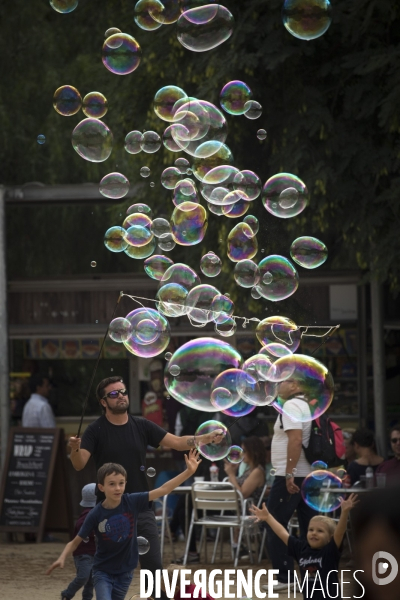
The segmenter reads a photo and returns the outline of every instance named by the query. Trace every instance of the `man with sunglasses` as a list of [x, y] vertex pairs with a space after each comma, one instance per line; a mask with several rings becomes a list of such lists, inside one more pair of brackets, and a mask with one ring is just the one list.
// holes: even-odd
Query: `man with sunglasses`
[[391, 428], [390, 433], [390, 440], [391, 448], [394, 454], [393, 458], [383, 461], [377, 468], [375, 473], [385, 473], [388, 481], [389, 485], [398, 484], [400, 483], [400, 424], [397, 424]]
[[[146, 452], [148, 445], [156, 448], [161, 445], [165, 448], [186, 451], [194, 447], [194, 436], [175, 436], [149, 420], [128, 414], [129, 399], [127, 390], [121, 377], [114, 376], [102, 380], [98, 385], [96, 391], [97, 398], [103, 410], [103, 415], [87, 427], [81, 439], [72, 436], [68, 441], [71, 448], [71, 462], [76, 470], [82, 470], [92, 455], [97, 469], [104, 464], [110, 462], [121, 464], [127, 472], [126, 493], [145, 492], [149, 490], [146, 472]], [[162, 567], [158, 530], [153, 511], [150, 504], [148, 510], [140, 514], [137, 525], [137, 534], [147, 539], [150, 544], [149, 552], [139, 556], [141, 567], [154, 572]], [[203, 438], [202, 443], [219, 443], [224, 438], [218, 431]], [[104, 500], [104, 496], [97, 490], [97, 502]], [[161, 598], [167, 598], [162, 591]]]

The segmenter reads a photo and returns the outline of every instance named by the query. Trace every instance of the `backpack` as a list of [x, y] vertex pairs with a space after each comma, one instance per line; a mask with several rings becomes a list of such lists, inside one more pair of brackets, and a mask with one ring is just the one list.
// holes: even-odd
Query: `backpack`
[[[320, 417], [313, 420], [308, 447], [302, 446], [307, 460], [311, 464], [316, 461], [323, 461], [330, 467], [336, 467], [342, 465], [345, 457], [345, 447], [342, 429], [324, 413]], [[283, 427], [282, 422], [282, 415], [280, 415], [281, 427]]]

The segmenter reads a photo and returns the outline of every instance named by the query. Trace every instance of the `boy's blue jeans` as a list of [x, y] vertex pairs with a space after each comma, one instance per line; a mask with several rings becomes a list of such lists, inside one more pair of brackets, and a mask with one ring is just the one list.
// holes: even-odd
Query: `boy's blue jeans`
[[70, 600], [74, 597], [78, 590], [83, 587], [82, 596], [82, 600], [92, 600], [93, 595], [92, 567], [94, 558], [92, 555], [85, 554], [83, 555], [74, 556], [74, 560], [76, 568], [76, 577], [68, 586], [65, 590], [61, 592], [61, 597]]
[[93, 579], [96, 595], [96, 600], [124, 600], [126, 594], [128, 590], [133, 577], [133, 571], [117, 575], [108, 574], [102, 571], [97, 570], [93, 572]]

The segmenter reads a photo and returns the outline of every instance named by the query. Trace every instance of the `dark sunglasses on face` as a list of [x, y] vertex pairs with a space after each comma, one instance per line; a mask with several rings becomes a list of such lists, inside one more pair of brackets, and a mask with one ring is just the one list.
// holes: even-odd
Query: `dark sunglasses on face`
[[400, 438], [391, 438], [391, 443], [395, 443], [400, 442]]
[[106, 397], [110, 399], [114, 399], [118, 398], [119, 394], [123, 395], [121, 396], [126, 396], [128, 393], [127, 389], [121, 389], [119, 390], [114, 390], [106, 394], [102, 399], [105, 399]]

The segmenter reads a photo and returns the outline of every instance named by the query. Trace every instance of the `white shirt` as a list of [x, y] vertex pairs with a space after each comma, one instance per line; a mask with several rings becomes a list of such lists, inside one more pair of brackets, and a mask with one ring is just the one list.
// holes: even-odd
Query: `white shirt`
[[55, 418], [51, 407], [46, 398], [34, 392], [31, 396], [26, 404], [25, 404], [22, 415], [22, 427], [43, 428], [56, 428]]
[[[296, 398], [285, 401], [285, 411], [282, 415], [282, 423], [279, 415], [274, 426], [274, 433], [271, 446], [271, 461], [274, 469], [276, 469], [276, 475], [281, 476], [285, 476], [287, 472], [287, 456], [288, 436], [285, 431], [296, 429], [302, 430], [302, 445], [307, 447], [309, 442], [312, 424], [311, 417], [311, 413], [307, 402], [300, 398]], [[293, 466], [297, 469], [295, 477], [306, 477], [311, 471], [311, 467], [306, 458], [302, 448], [298, 464]], [[308, 422], [304, 422], [304, 418], [309, 418]]]

